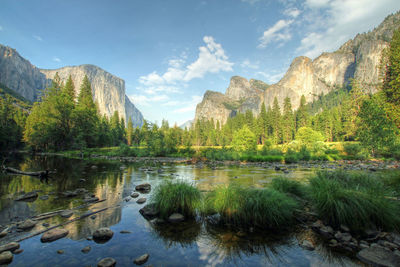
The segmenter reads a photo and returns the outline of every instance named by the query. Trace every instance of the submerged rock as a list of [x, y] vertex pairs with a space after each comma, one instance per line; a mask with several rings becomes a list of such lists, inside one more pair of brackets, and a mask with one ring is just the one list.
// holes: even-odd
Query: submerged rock
[[80, 251], [86, 254], [90, 252], [91, 248], [90, 246], [87, 246], [85, 247]]
[[311, 241], [307, 240], [303, 240], [300, 245], [302, 247], [308, 250], [314, 250], [315, 248]]
[[49, 199], [49, 196], [47, 195], [43, 195], [39, 197], [41, 200], [45, 200]]
[[12, 252], [14, 254], [19, 254], [23, 252], [23, 249], [17, 249]]
[[46, 242], [52, 242], [59, 239], [64, 237], [68, 235], [69, 231], [65, 229], [53, 229], [49, 231], [44, 233], [41, 238], [41, 242], [45, 243]]
[[151, 185], [149, 183], [145, 183], [143, 184], [138, 185], [134, 188], [138, 191], [145, 193], [147, 193], [151, 191]]
[[29, 192], [17, 197], [16, 200], [17, 201], [31, 201], [35, 200], [38, 196], [38, 193], [35, 191], [31, 191], [33, 192]]
[[30, 219], [25, 220], [23, 223], [22, 223], [18, 225], [18, 229], [21, 229], [25, 231], [25, 230], [29, 230], [33, 228], [37, 223], [37, 222]]
[[13, 256], [11, 252], [10, 251], [6, 251], [1, 253], [0, 254], [0, 265], [7, 264], [11, 263], [13, 259]]
[[136, 198], [139, 197], [139, 193], [135, 192], [134, 191], [131, 195], [132, 198]]
[[68, 218], [72, 216], [73, 215], [73, 211], [69, 210], [65, 210], [61, 212], [60, 215], [61, 217]]
[[142, 204], [146, 202], [146, 198], [142, 197], [143, 198], [140, 198], [136, 201], [138, 204]]
[[17, 249], [19, 249], [20, 245], [19, 243], [15, 242], [10, 242], [10, 243], [0, 246], [0, 253], [7, 251], [13, 251]]
[[93, 239], [98, 243], [102, 243], [107, 241], [113, 237], [113, 232], [111, 229], [104, 227], [96, 230], [93, 234]]
[[122, 234], [130, 234], [131, 232], [132, 231], [123, 230], [119, 232]]
[[57, 250], [57, 254], [64, 254], [64, 250]]
[[147, 219], [148, 220], [150, 220], [156, 217], [159, 213], [159, 212], [156, 208], [154, 204], [149, 204], [147, 205], [146, 205], [142, 208], [139, 211], [143, 217]]
[[116, 260], [110, 257], [106, 258], [104, 258], [98, 262], [97, 266], [100, 267], [114, 267], [116, 264]]
[[369, 247], [371, 248], [366, 248], [362, 250], [357, 254], [357, 258], [361, 260], [362, 262], [373, 265], [374, 266], [381, 266], [396, 267], [400, 266], [400, 256], [393, 252], [389, 250], [383, 248], [377, 247]]
[[135, 259], [134, 262], [135, 264], [140, 265], [144, 264], [149, 258], [149, 254], [145, 254]]
[[177, 213], [173, 213], [175, 214], [170, 215], [168, 219], [169, 222], [173, 223], [177, 223], [181, 222], [185, 220], [185, 217], [181, 214]]

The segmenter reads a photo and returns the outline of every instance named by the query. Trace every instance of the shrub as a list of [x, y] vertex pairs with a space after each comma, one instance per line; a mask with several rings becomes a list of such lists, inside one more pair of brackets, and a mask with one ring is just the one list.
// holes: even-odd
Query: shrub
[[320, 172], [310, 180], [310, 197], [320, 217], [326, 219], [330, 225], [335, 226], [342, 224], [348, 225], [353, 230], [362, 230], [371, 227], [383, 228], [389, 230], [399, 228], [399, 204], [384, 197], [383, 190], [377, 189], [369, 190], [369, 185], [378, 184], [368, 177], [365, 181], [359, 176], [353, 176], [344, 172]]
[[347, 155], [354, 156], [361, 152], [362, 147], [358, 144], [354, 143], [346, 143], [343, 145], [344, 151], [345, 151]]
[[304, 197], [305, 195], [305, 186], [300, 183], [300, 182], [283, 177], [278, 177], [280, 178], [274, 178], [271, 183], [271, 187], [277, 191], [287, 194], [291, 194], [295, 195], [299, 197]]
[[253, 226], [261, 228], [276, 228], [289, 225], [293, 222], [293, 212], [297, 205], [295, 201], [284, 194], [272, 189], [245, 189], [235, 185], [220, 187], [214, 191], [209, 193], [206, 198], [205, 205], [207, 208], [206, 212], [215, 212], [219, 213], [223, 222], [242, 227]]
[[127, 144], [123, 143], [121, 143], [116, 154], [119, 156], [136, 156], [136, 154], [134, 150], [130, 148]]
[[201, 199], [201, 195], [199, 190], [194, 186], [184, 182], [173, 182], [167, 181], [156, 187], [155, 191], [152, 197], [151, 201], [159, 211], [162, 218], [166, 219], [173, 213], [177, 212], [182, 214], [187, 217], [191, 217], [195, 215], [196, 209], [198, 206]]
[[257, 145], [257, 140], [255, 135], [246, 125], [241, 129], [239, 130], [234, 133], [232, 142], [232, 146], [235, 151], [256, 151]]
[[288, 149], [284, 158], [286, 163], [295, 163], [299, 161], [299, 158], [297, 153], [290, 149]]
[[311, 153], [310, 152], [305, 145], [303, 145], [300, 150], [299, 153], [299, 158], [300, 160], [304, 160], [306, 161], [310, 160], [311, 157]]
[[303, 127], [299, 128], [296, 134], [296, 140], [299, 141], [308, 146], [314, 143], [319, 141], [323, 142], [324, 140], [324, 136], [319, 132], [312, 129], [308, 127]]

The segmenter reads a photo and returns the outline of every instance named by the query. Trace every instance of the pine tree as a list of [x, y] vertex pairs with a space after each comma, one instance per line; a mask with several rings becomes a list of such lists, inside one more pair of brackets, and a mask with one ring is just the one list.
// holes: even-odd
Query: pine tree
[[292, 109], [291, 102], [289, 97], [286, 97], [284, 101], [284, 108], [282, 120], [282, 138], [284, 143], [287, 143], [293, 140], [295, 128], [295, 124], [294, 117]]
[[277, 98], [275, 97], [274, 99], [272, 111], [272, 119], [271, 123], [273, 131], [273, 138], [275, 143], [280, 143], [281, 141], [281, 113], [279, 104]]
[[303, 95], [302, 94], [300, 101], [300, 105], [296, 113], [296, 132], [299, 128], [304, 127], [305, 127], [309, 125], [309, 113], [305, 96]]
[[75, 86], [72, 79], [71, 75], [70, 74], [66, 83], [63, 88], [63, 93], [64, 93], [70, 97], [74, 102], [75, 98]]
[[133, 125], [131, 117], [128, 118], [128, 123], [126, 133], [127, 139], [127, 143], [130, 147], [132, 145], [133, 135]]

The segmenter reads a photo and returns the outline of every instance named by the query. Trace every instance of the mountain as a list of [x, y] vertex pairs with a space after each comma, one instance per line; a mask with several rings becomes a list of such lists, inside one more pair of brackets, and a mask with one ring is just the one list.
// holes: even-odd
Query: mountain
[[206, 92], [201, 103], [197, 104], [195, 119], [212, 119], [225, 123], [228, 117], [234, 116], [238, 112], [243, 112], [250, 110], [255, 114], [260, 113], [262, 102], [267, 106], [272, 106], [275, 96], [282, 108], [285, 97], [290, 97], [293, 109], [297, 109], [300, 103], [300, 99], [303, 94], [309, 104], [322, 95], [346, 86], [352, 77], [357, 80], [365, 91], [374, 93], [378, 87], [382, 51], [388, 46], [394, 32], [400, 25], [400, 11], [389, 16], [377, 27], [372, 31], [358, 35], [344, 44], [336, 52], [324, 53], [313, 60], [307, 57], [301, 56], [294, 59], [283, 78], [278, 83], [271, 85], [259, 84], [263, 82], [252, 80], [248, 81], [244, 78], [237, 76], [232, 77], [225, 94], [210, 91]]
[[131, 117], [134, 126], [141, 126], [143, 123], [143, 117], [141, 113], [128, 98], [125, 93], [125, 81], [96, 66], [92, 65], [69, 66], [54, 70], [39, 69], [21, 56], [16, 50], [6, 46], [0, 45], [0, 83], [13, 90], [27, 99], [31, 101], [38, 101], [42, 90], [50, 84], [57, 71], [62, 81], [66, 81], [70, 74], [75, 85], [76, 95], [78, 95], [81, 83], [86, 74], [92, 85], [92, 91], [94, 100], [97, 104], [101, 113], [111, 117], [115, 111], [118, 111], [120, 116], [127, 122], [127, 118]]
[[186, 128], [189, 129], [191, 128], [194, 121], [195, 120], [189, 120], [185, 122], [179, 126], [179, 128], [184, 129]]

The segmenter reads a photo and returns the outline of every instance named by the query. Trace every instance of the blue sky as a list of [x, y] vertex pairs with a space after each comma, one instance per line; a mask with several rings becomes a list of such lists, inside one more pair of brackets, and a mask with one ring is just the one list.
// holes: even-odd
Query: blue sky
[[300, 1], [282, 0], [278, 1], [256, 0], [134, 0], [95, 0], [91, 1], [63, 0], [0, 0], [0, 43], [15, 48], [24, 57], [39, 68], [57, 68], [69, 65], [94, 64], [125, 80], [127, 94], [148, 120], [160, 122], [164, 118], [180, 124], [194, 117], [195, 108], [206, 90], [225, 92], [231, 76], [236, 75], [263, 80], [268, 83], [275, 83], [282, 77], [293, 59], [297, 56], [304, 55], [314, 58], [324, 51], [333, 51], [357, 33], [372, 30], [388, 15], [400, 9], [400, 0], [310, 0]]

